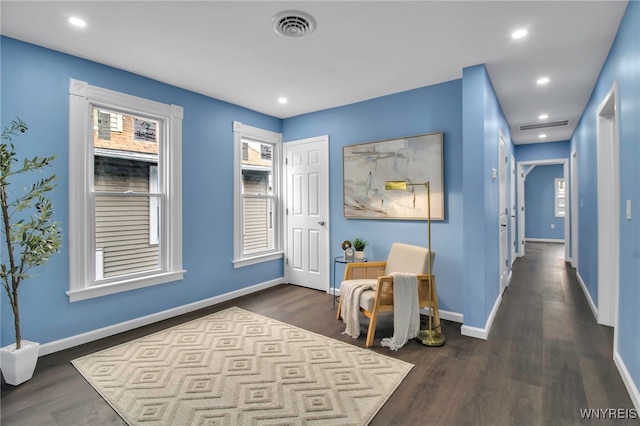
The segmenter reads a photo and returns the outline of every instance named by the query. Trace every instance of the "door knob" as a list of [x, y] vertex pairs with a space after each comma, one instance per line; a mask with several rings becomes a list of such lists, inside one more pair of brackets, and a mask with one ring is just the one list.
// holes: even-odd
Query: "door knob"
[[325, 225], [325, 221], [320, 221], [317, 223], [321, 226], [324, 226]]

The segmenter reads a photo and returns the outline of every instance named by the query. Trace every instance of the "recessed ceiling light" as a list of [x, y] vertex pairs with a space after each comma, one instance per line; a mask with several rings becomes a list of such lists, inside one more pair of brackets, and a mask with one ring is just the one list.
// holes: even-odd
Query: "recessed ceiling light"
[[544, 77], [540, 78], [535, 82], [539, 85], [543, 85], [549, 83], [550, 79], [547, 77]]
[[549, 119], [547, 118], [549, 117], [548, 114], [542, 114], [538, 117], [541, 120]]
[[539, 137], [541, 139], [543, 139], [547, 137], [547, 135], [545, 134], [540, 134]]
[[519, 39], [525, 37], [528, 33], [529, 32], [525, 29], [519, 29], [512, 33], [512, 35], [511, 35], [513, 39]]
[[85, 21], [83, 19], [76, 17], [72, 17], [68, 18], [68, 21], [71, 25], [79, 27], [84, 27], [87, 25]]
[[288, 101], [289, 100], [285, 97], [281, 97], [277, 99], [280, 104], [286, 104]]

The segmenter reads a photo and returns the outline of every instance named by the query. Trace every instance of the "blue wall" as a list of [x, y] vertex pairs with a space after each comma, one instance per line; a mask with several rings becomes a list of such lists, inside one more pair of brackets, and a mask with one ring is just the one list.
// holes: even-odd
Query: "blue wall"
[[[498, 167], [499, 133], [509, 141], [511, 140], [509, 128], [484, 64], [463, 69], [463, 186], [463, 274], [464, 324], [476, 328], [485, 329], [489, 317], [499, 295], [499, 219], [498, 214], [499, 204], [498, 181], [492, 178], [491, 170]], [[512, 143], [508, 142], [508, 157], [513, 151]]]
[[[527, 176], [525, 182], [525, 202], [526, 210], [525, 233], [525, 238], [564, 240], [564, 217], [555, 217], [555, 194], [554, 187], [556, 178], [563, 178], [564, 170], [563, 165], [544, 165], [542, 166], [536, 166]], [[568, 202], [568, 196], [564, 199]], [[550, 228], [552, 224], [555, 228]]]
[[426, 245], [426, 225], [424, 221], [369, 220], [344, 219], [343, 212], [342, 146], [441, 131], [444, 137], [445, 221], [432, 221], [432, 248], [437, 253], [434, 269], [437, 278], [440, 309], [462, 313], [462, 144], [462, 80], [455, 80], [449, 82], [382, 97], [358, 103], [304, 115], [284, 120], [283, 135], [285, 142], [321, 135], [329, 134], [330, 188], [330, 219], [331, 257], [343, 254], [339, 244], [345, 239], [364, 238], [370, 243], [366, 251], [368, 259], [385, 260], [392, 242], [400, 241], [418, 245]]
[[[233, 251], [233, 163], [233, 144], [232, 121], [236, 121], [278, 132], [282, 130], [281, 120], [119, 70], [11, 39], [4, 37], [0, 40], [2, 71], [1, 122], [4, 127], [17, 115], [29, 125], [29, 131], [15, 140], [21, 154], [30, 156], [56, 154], [57, 158], [50, 170], [59, 176], [59, 184], [52, 194], [56, 220], [61, 222], [63, 231], [68, 228], [68, 94], [70, 78], [86, 81], [90, 84], [170, 104], [184, 106], [183, 137], [183, 214], [186, 219], [183, 224], [183, 266], [186, 270], [185, 280], [74, 303], [70, 303], [65, 293], [69, 288], [69, 241], [64, 238], [62, 252], [53, 256], [41, 273], [21, 286], [22, 329], [24, 338], [45, 343], [201, 300], [284, 276], [282, 261], [274, 261], [234, 270], [232, 265]], [[3, 290], [2, 306], [1, 344], [13, 343], [14, 335], [9, 306]]]
[[526, 161], [536, 161], [556, 159], [568, 159], [570, 156], [570, 151], [571, 147], [569, 141], [561, 141], [557, 142], [552, 142], [517, 145], [514, 148], [515, 157], [517, 162]]
[[[619, 137], [620, 186], [620, 270], [618, 332], [618, 353], [635, 384], [636, 396], [640, 382], [640, 306], [640, 112], [640, 1], [630, 1], [614, 42], [586, 108], [571, 141], [572, 148], [578, 152], [578, 173], [579, 177], [578, 196], [580, 201], [579, 214], [579, 262], [578, 271], [593, 299], [597, 304], [597, 200], [596, 117], [598, 108], [615, 81], [618, 85]], [[633, 211], [632, 220], [625, 219], [626, 200], [631, 200]]]

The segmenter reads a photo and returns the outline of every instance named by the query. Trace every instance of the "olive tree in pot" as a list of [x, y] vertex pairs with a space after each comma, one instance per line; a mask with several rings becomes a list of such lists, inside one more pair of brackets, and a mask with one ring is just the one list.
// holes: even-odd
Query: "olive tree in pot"
[[27, 131], [27, 125], [17, 117], [8, 127], [3, 128], [0, 149], [0, 199], [2, 215], [2, 243], [3, 247], [0, 268], [0, 279], [8, 297], [13, 312], [16, 343], [0, 348], [1, 369], [6, 382], [13, 385], [18, 385], [31, 378], [37, 362], [39, 348], [39, 344], [22, 339], [19, 306], [19, 286], [24, 280], [30, 278], [31, 269], [46, 264], [51, 255], [59, 251], [62, 237], [58, 222], [52, 221], [53, 213], [52, 202], [44, 195], [57, 186], [55, 173], [39, 180], [25, 188], [23, 194], [15, 195], [16, 188], [11, 187], [11, 182], [16, 176], [31, 172], [40, 171], [49, 165], [55, 156], [27, 158], [20, 161], [12, 138]]

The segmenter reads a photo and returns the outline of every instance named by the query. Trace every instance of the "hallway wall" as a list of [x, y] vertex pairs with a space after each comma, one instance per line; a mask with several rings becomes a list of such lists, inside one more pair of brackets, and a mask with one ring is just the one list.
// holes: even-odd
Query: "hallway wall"
[[[593, 301], [597, 304], [598, 283], [597, 220], [597, 110], [614, 83], [618, 86], [617, 109], [620, 117], [618, 125], [619, 139], [620, 216], [619, 277], [617, 345], [614, 352], [619, 369], [629, 388], [636, 407], [640, 408], [640, 326], [640, 236], [640, 118], [640, 1], [630, 1], [611, 49], [577, 128], [571, 140], [571, 147], [577, 151], [579, 162], [579, 259], [578, 274], [585, 284]], [[631, 219], [625, 218], [626, 200], [630, 200], [633, 213]]]
[[[464, 145], [462, 162], [463, 172], [463, 258], [464, 284], [463, 288], [464, 308], [464, 324], [462, 333], [485, 338], [500, 301], [500, 288], [499, 193], [499, 180], [493, 178], [492, 169], [498, 170], [500, 133], [507, 139], [507, 159], [511, 156], [513, 149], [509, 127], [484, 64], [463, 68], [463, 141]], [[507, 185], [507, 194], [511, 193]]]

